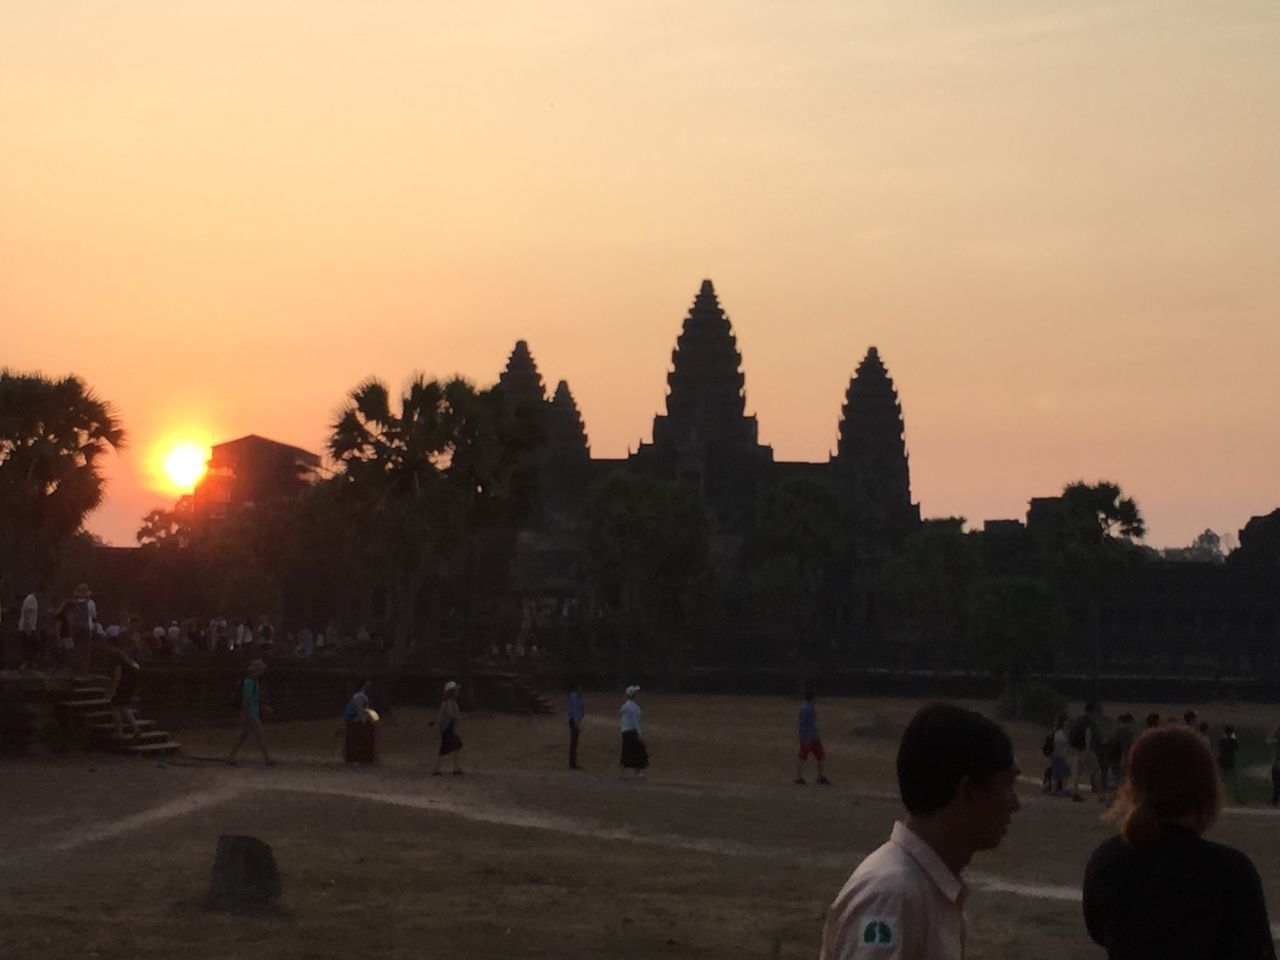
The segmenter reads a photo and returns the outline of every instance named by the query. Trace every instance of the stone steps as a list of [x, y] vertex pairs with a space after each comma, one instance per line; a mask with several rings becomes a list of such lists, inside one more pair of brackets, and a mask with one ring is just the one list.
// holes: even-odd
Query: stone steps
[[140, 733], [136, 740], [126, 733], [121, 738], [115, 735], [114, 715], [108, 695], [110, 680], [97, 676], [82, 676], [75, 679], [70, 697], [61, 701], [61, 706], [70, 718], [84, 732], [89, 748], [120, 754], [147, 757], [163, 756], [175, 753], [181, 749], [181, 744], [173, 740], [168, 731], [160, 729], [154, 720], [142, 717], [134, 710]]

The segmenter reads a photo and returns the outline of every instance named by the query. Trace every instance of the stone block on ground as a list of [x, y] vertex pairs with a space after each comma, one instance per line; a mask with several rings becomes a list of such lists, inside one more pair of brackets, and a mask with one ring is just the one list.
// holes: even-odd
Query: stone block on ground
[[240, 910], [263, 910], [272, 907], [281, 896], [282, 886], [277, 864], [270, 846], [254, 837], [236, 835], [221, 835], [218, 840], [217, 851], [211, 877], [210, 905], [217, 909]]

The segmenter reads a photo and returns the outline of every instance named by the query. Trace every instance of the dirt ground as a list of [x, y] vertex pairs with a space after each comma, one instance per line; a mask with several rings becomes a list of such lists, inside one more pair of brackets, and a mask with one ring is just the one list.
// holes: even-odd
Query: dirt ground
[[[724, 957], [815, 957], [827, 906], [859, 859], [883, 841], [899, 811], [892, 762], [900, 732], [919, 702], [837, 698], [818, 702], [833, 787], [792, 785], [796, 703], [778, 698], [641, 696], [653, 767], [643, 783], [617, 778], [616, 696], [588, 694], [580, 773], [566, 770], [566, 729], [562, 717], [467, 716], [462, 727], [465, 776], [428, 777], [435, 736], [425, 711], [398, 712], [381, 727], [382, 766], [368, 770], [341, 765], [339, 721], [267, 725], [278, 766], [267, 768], [249, 751], [234, 768], [207, 759], [226, 753], [234, 729], [184, 730], [185, 755], [164, 764], [84, 753], [0, 763], [0, 957], [132, 958], [525, 957], [587, 958]], [[969, 957], [1071, 959], [1103, 955], [1083, 931], [1077, 891], [1088, 853], [1111, 832], [1098, 805], [1044, 797], [1038, 789], [1043, 731], [1024, 724], [1010, 727], [1027, 775], [1022, 806], [1001, 849], [977, 857], [971, 869]], [[280, 912], [248, 918], [203, 909], [217, 835], [247, 832], [273, 845], [286, 891]], [[1280, 819], [1268, 807], [1254, 806], [1225, 812], [1211, 836], [1248, 852], [1262, 873], [1274, 921], [1280, 920]], [[1234, 721], [1245, 734], [1247, 756], [1261, 756], [1261, 739], [1280, 709], [1207, 705], [1200, 712], [1209, 722]], [[1140, 718], [1154, 707], [1128, 705]]]

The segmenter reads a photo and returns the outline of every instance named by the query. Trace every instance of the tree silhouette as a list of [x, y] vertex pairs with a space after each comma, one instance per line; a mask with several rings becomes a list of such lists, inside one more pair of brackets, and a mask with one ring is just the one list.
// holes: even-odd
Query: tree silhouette
[[823, 616], [832, 614], [834, 587], [849, 544], [847, 533], [849, 526], [835, 488], [827, 481], [805, 477], [787, 477], [778, 482], [764, 496], [757, 521], [756, 546], [760, 559], [755, 566], [755, 595], [772, 600], [772, 605], [788, 620], [793, 639], [787, 652], [794, 666], [822, 652]]
[[340, 468], [336, 480], [360, 517], [367, 544], [377, 544], [381, 571], [393, 597], [396, 642], [403, 643], [419, 635], [417, 611], [419, 595], [433, 571], [453, 570], [464, 582], [463, 633], [468, 652], [475, 646], [471, 631], [478, 595], [490, 584], [482, 574], [482, 560], [492, 561], [491, 574], [504, 573], [515, 531], [535, 500], [537, 479], [538, 414], [497, 390], [479, 391], [462, 377], [440, 382], [417, 375], [410, 380], [394, 405], [387, 385], [371, 378], [353, 389], [333, 425], [328, 450]]
[[80, 529], [87, 515], [102, 503], [105, 485], [100, 469], [104, 455], [125, 445], [125, 432], [111, 405], [97, 397], [78, 376], [57, 379], [13, 373], [7, 369], [0, 371], [0, 536], [7, 542], [11, 558], [6, 567], [51, 576], [56, 566], [59, 548]]
[[613, 473], [592, 490], [583, 511], [582, 526], [589, 576], [604, 607], [618, 620], [616, 658], [619, 682], [637, 667], [661, 670], [670, 681], [678, 682], [689, 651], [691, 627], [704, 603], [710, 578], [709, 526], [700, 497], [687, 486], [633, 474]]
[[1065, 606], [1082, 609], [1095, 701], [1098, 697], [1101, 635], [1101, 611], [1103, 600], [1112, 595], [1121, 576], [1142, 562], [1142, 552], [1132, 541], [1145, 536], [1145, 524], [1135, 500], [1125, 497], [1117, 484], [1105, 480], [1092, 485], [1080, 481], [1065, 487], [1058, 504], [1037, 531], [1044, 557], [1044, 568], [1056, 586]]

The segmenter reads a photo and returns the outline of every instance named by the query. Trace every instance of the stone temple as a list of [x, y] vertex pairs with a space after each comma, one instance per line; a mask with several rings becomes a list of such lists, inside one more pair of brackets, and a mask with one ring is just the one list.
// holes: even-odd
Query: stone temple
[[703, 280], [673, 348], [665, 410], [654, 417], [651, 440], [623, 459], [592, 458], [582, 417], [567, 383], [561, 380], [550, 399], [527, 342], [518, 341], [498, 382], [516, 396], [545, 405], [547, 444], [543, 507], [522, 540], [517, 590], [535, 593], [559, 579], [552, 570], [566, 570], [569, 541], [555, 534], [567, 532], [590, 483], [615, 470], [628, 470], [687, 483], [701, 494], [721, 558], [733, 553], [732, 544], [750, 532], [758, 503], [771, 484], [788, 475], [827, 479], [843, 497], [860, 558], [869, 562], [885, 556], [920, 523], [919, 505], [912, 502], [903, 415], [897, 392], [877, 349], [871, 346], [851, 378], [836, 426], [837, 451], [824, 462], [779, 462], [770, 447], [760, 443], [757, 418], [747, 413], [742, 357], [729, 318], [721, 306], [711, 280]]

